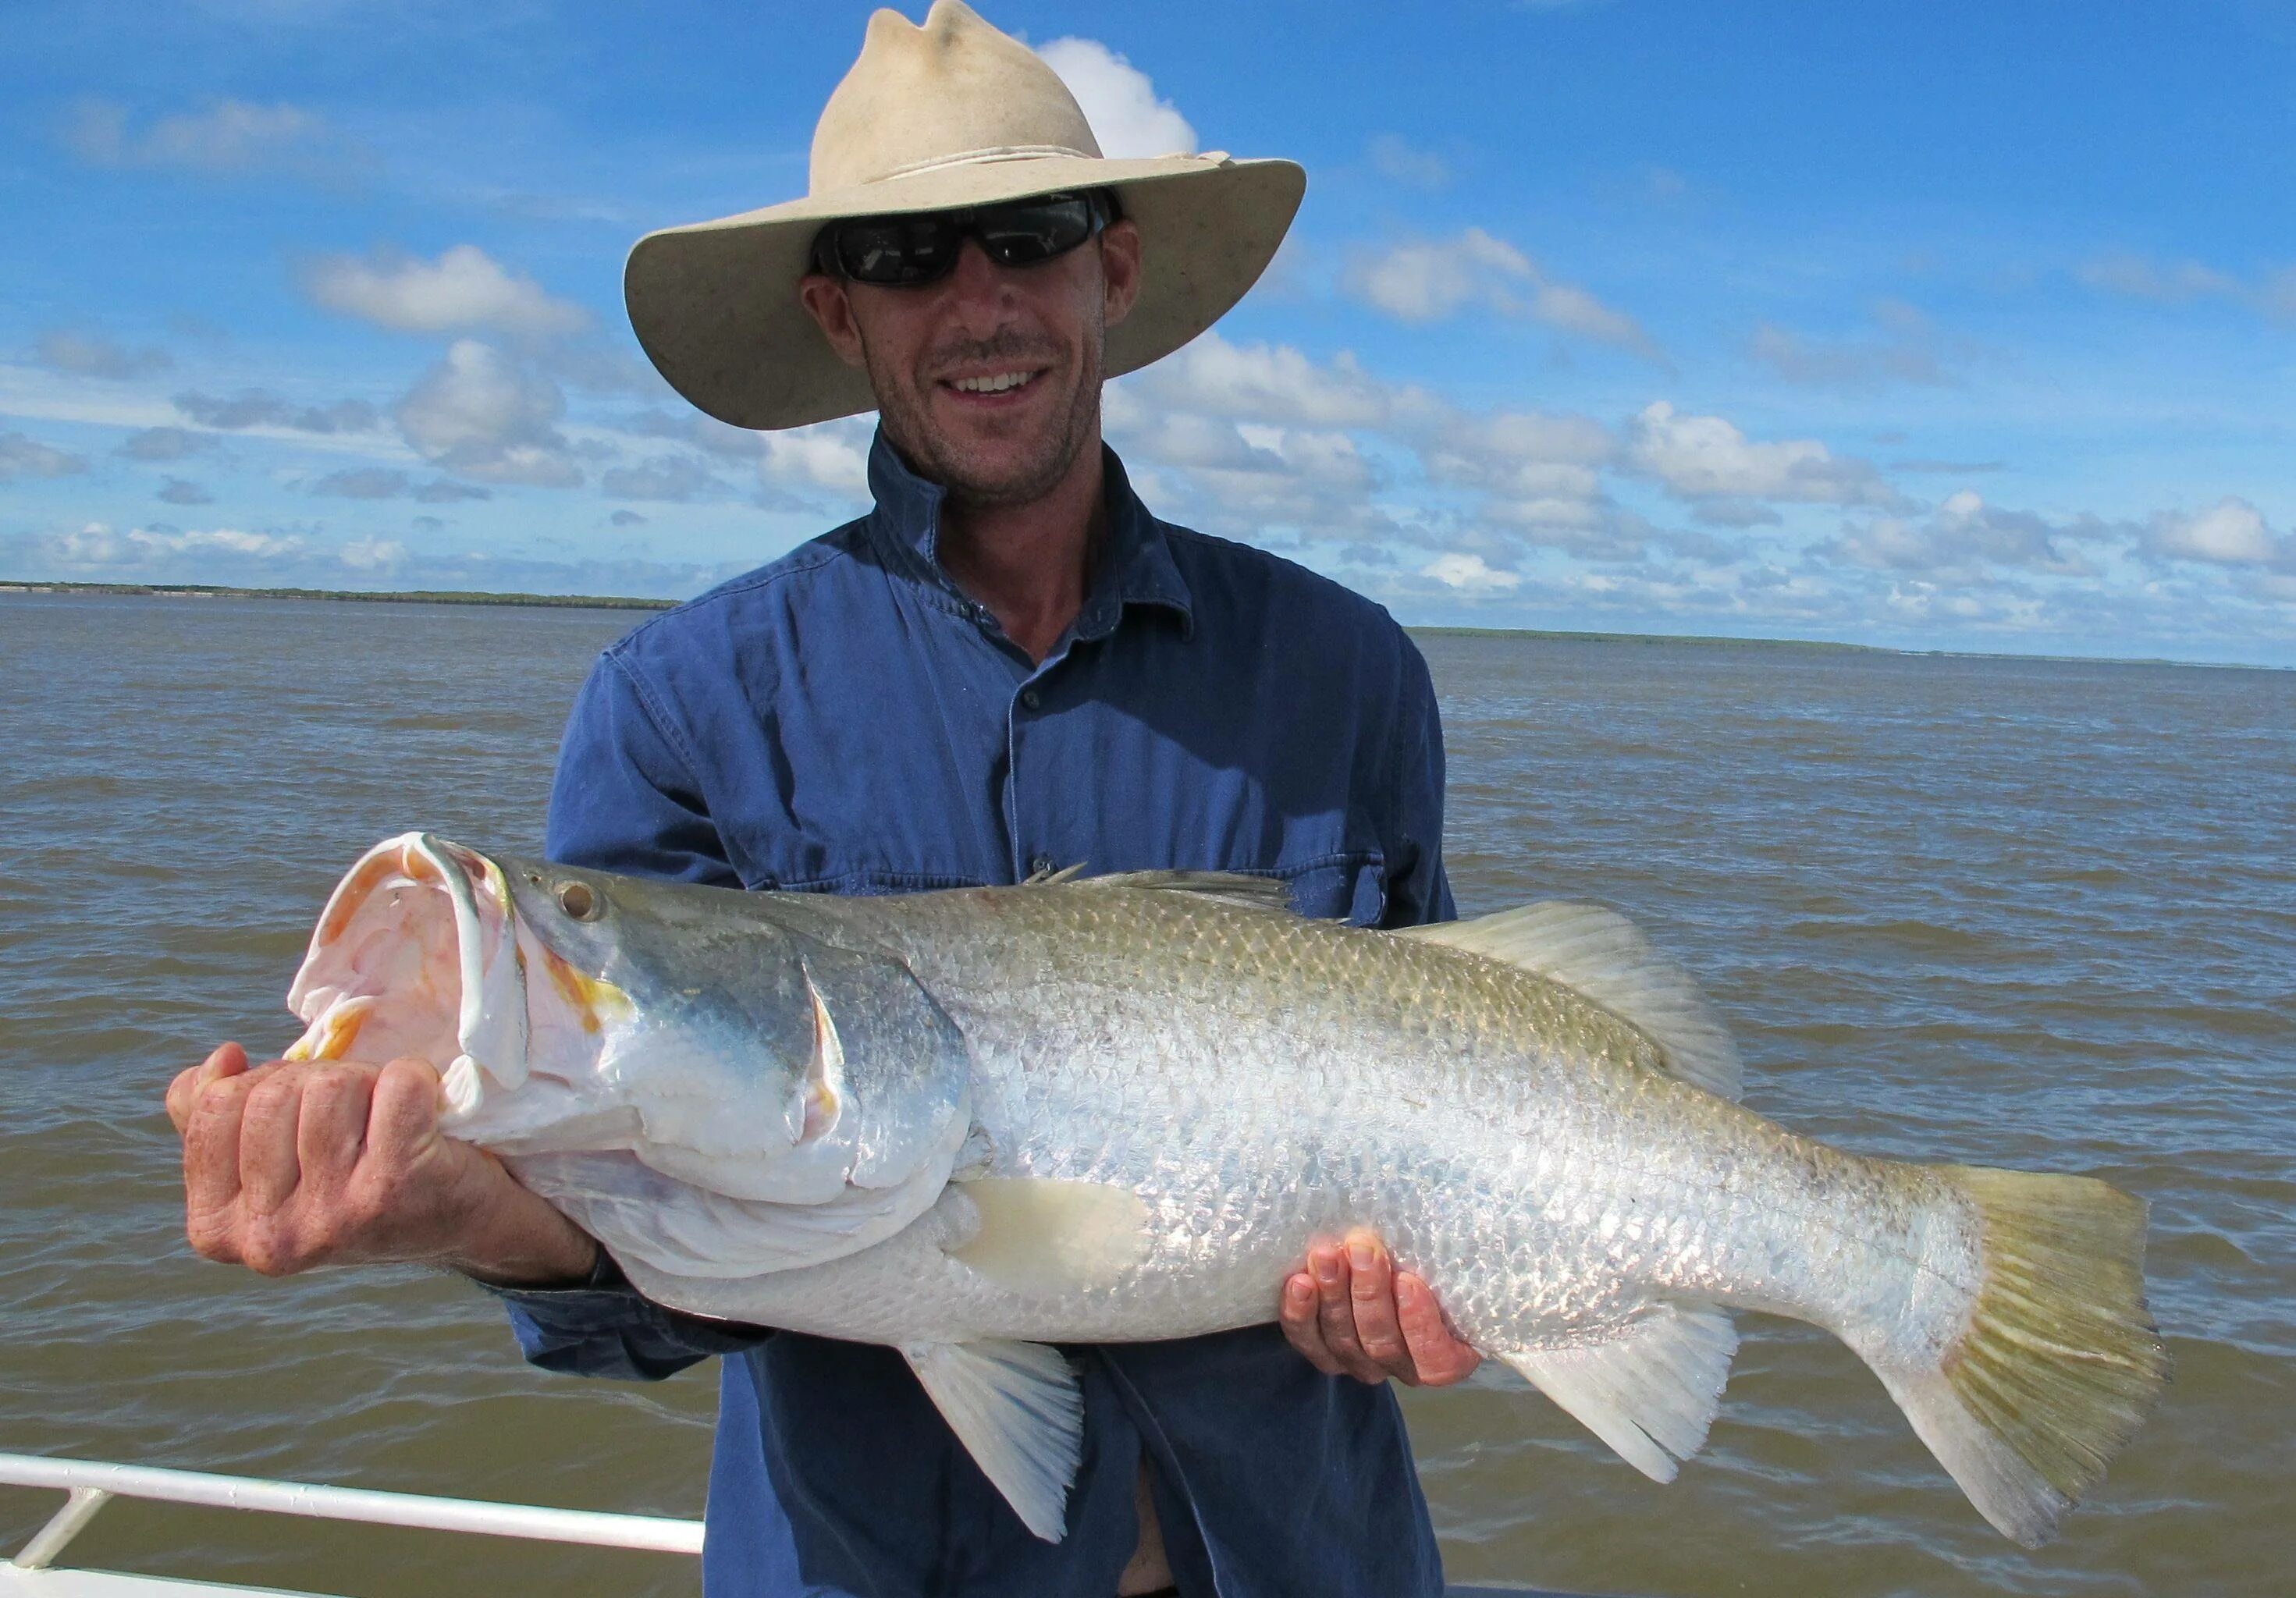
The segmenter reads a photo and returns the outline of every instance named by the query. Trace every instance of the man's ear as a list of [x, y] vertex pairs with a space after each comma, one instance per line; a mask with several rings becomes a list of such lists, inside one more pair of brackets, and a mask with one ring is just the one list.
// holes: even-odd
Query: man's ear
[[847, 285], [842, 279], [820, 272], [811, 272], [800, 278], [797, 291], [802, 304], [840, 359], [850, 366], [862, 369], [866, 362], [864, 348]]
[[1103, 230], [1099, 239], [1103, 275], [1103, 324], [1111, 327], [1121, 322], [1136, 304], [1139, 292], [1141, 267], [1141, 238], [1136, 225], [1128, 218], [1112, 223]]

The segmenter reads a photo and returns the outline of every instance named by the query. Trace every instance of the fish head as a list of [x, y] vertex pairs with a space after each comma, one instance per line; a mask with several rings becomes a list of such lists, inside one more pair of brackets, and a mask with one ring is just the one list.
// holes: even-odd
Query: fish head
[[413, 1053], [441, 1069], [448, 1132], [506, 1155], [624, 1151], [665, 1176], [731, 1197], [815, 1205], [856, 1187], [890, 1187], [948, 1152], [969, 1122], [970, 1061], [960, 1031], [892, 953], [835, 939], [783, 897], [660, 882], [480, 852], [419, 832], [379, 844], [342, 880], [322, 918], [289, 1002], [308, 1026], [290, 1057], [383, 1060]]

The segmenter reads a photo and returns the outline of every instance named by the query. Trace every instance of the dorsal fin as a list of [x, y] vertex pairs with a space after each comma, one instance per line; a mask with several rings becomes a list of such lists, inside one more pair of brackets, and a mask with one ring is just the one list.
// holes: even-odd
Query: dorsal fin
[[1155, 870], [1113, 873], [1086, 878], [1071, 878], [1072, 869], [1030, 879], [1029, 886], [1060, 882], [1086, 890], [1113, 888], [1193, 895], [1237, 907], [1289, 913], [1291, 889], [1281, 879], [1239, 873], [1185, 870]]
[[1734, 1101], [1741, 1094], [1741, 1065], [1728, 1031], [1686, 971], [1652, 947], [1635, 924], [1615, 912], [1595, 905], [1546, 901], [1472, 920], [1403, 929], [1398, 934], [1443, 945], [1519, 967], [1557, 982], [1611, 1012], [1648, 1037], [1658, 1046], [1662, 1068], [1684, 1081]]

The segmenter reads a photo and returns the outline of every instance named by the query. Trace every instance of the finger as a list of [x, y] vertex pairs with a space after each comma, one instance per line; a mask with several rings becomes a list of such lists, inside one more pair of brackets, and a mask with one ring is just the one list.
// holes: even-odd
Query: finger
[[299, 1182], [297, 1141], [300, 1099], [308, 1071], [261, 1071], [248, 1094], [240, 1127], [239, 1146], [240, 1184], [245, 1207], [252, 1216], [273, 1216], [285, 1206]]
[[1475, 1349], [1455, 1336], [1442, 1315], [1432, 1290], [1417, 1275], [1399, 1271], [1395, 1276], [1395, 1300], [1402, 1333], [1421, 1384], [1431, 1387], [1448, 1385], [1464, 1379], [1480, 1364], [1480, 1356]]
[[199, 1065], [176, 1074], [166, 1092], [166, 1104], [168, 1115], [179, 1134], [187, 1131], [195, 1102], [207, 1083], [246, 1072], [249, 1062], [244, 1049], [235, 1042], [226, 1042], [217, 1048]]
[[1349, 1287], [1350, 1264], [1346, 1250], [1335, 1243], [1324, 1242], [1310, 1248], [1309, 1265], [1317, 1287], [1319, 1328], [1324, 1346], [1347, 1373], [1366, 1382], [1376, 1383], [1386, 1380], [1386, 1372], [1365, 1356], [1358, 1340]]
[[1418, 1375], [1399, 1327], [1391, 1256], [1375, 1233], [1360, 1229], [1349, 1233], [1346, 1242], [1350, 1266], [1350, 1298], [1357, 1340], [1364, 1354], [1385, 1373], [1415, 1384]]
[[365, 1148], [371, 1093], [375, 1072], [339, 1068], [314, 1072], [307, 1078], [298, 1110], [295, 1149], [302, 1184], [329, 1193], [338, 1192], [349, 1178]]
[[368, 1160], [388, 1170], [399, 1170], [414, 1163], [438, 1138], [441, 1078], [433, 1066], [420, 1059], [404, 1058], [390, 1061], [377, 1075], [373, 1087], [365, 1139]]
[[245, 1102], [252, 1086], [243, 1074], [213, 1081], [201, 1087], [193, 1102], [183, 1140], [187, 1222], [195, 1248], [214, 1258], [224, 1246], [224, 1218], [240, 1198], [240, 1134]]
[[1324, 1343], [1317, 1317], [1319, 1299], [1315, 1281], [1307, 1272], [1299, 1272], [1287, 1279], [1281, 1292], [1278, 1320], [1290, 1344], [1324, 1375], [1338, 1376], [1347, 1373]]

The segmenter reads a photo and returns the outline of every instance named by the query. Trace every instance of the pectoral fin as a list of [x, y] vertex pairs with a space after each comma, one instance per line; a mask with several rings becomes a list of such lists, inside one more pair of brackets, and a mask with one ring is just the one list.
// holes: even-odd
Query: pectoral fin
[[1106, 1286], [1146, 1253], [1150, 1217], [1146, 1203], [1133, 1189], [1108, 1184], [1040, 1178], [983, 1178], [950, 1184], [972, 1205], [972, 1231], [947, 1250], [951, 1257], [1017, 1293], [1053, 1296]]
[[1076, 1377], [1062, 1352], [1046, 1345], [1013, 1340], [984, 1340], [966, 1343], [914, 1343], [901, 1350], [951, 1430], [1032, 1533], [1048, 1542], [1059, 1543], [1065, 1537], [1065, 1500], [1082, 1456], [1083, 1400]]
[[1503, 1353], [1505, 1360], [1646, 1476], [1663, 1483], [1674, 1479], [1680, 1461], [1700, 1449], [1715, 1414], [1738, 1341], [1729, 1314], [1711, 1305], [1661, 1305], [1609, 1340], [1578, 1347]]

